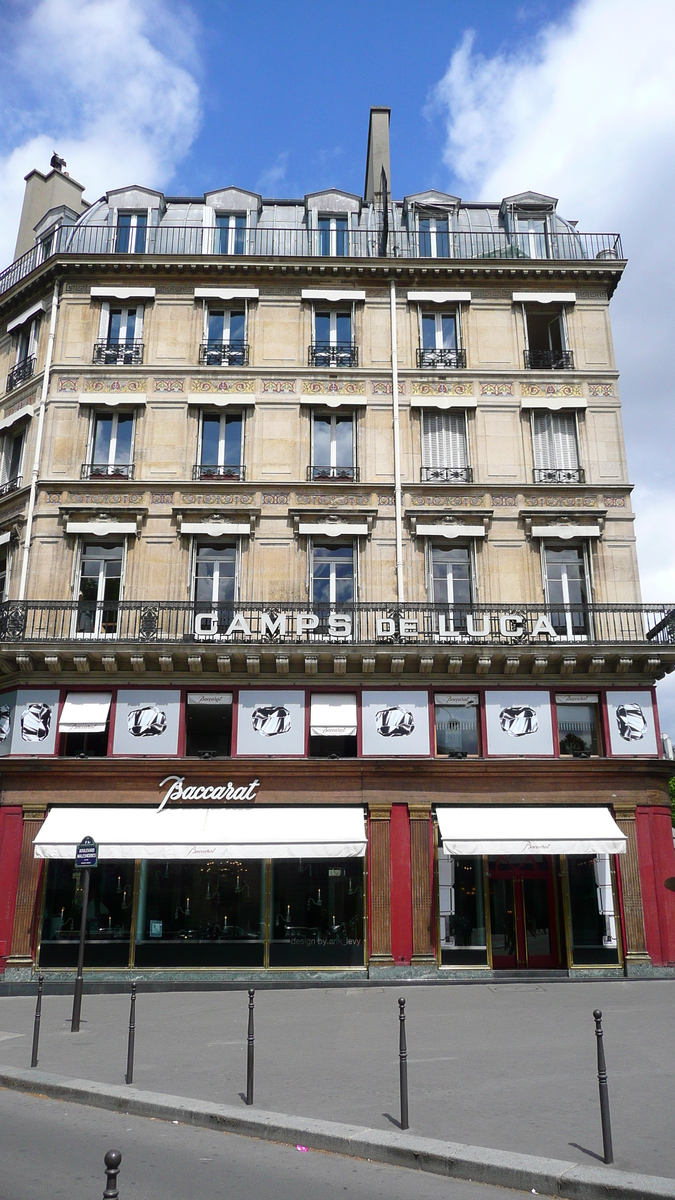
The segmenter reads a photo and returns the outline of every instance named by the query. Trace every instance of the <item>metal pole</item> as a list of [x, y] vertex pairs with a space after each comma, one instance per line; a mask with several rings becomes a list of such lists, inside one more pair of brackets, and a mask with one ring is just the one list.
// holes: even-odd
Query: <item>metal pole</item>
[[132, 982], [128, 1039], [127, 1067], [125, 1081], [129, 1086], [133, 1081], [134, 1052], [135, 1046], [135, 1016], [136, 994], [136, 982]]
[[399, 1061], [400, 1083], [400, 1096], [401, 1130], [409, 1129], [408, 1094], [407, 1057], [407, 1049], [405, 1025], [405, 999], [398, 999], [399, 1011]]
[[601, 1010], [594, 1010], [593, 1014], [596, 1027], [598, 1080], [602, 1129], [604, 1160], [605, 1164], [611, 1164], [614, 1160], [613, 1153], [607, 1076], [604, 1050], [603, 1033], [601, 1022], [602, 1014]]
[[43, 974], [39, 974], [38, 981], [37, 999], [34, 1023], [31, 1062], [31, 1068], [35, 1068], [38, 1063], [38, 1050], [42, 1000], [44, 978]]
[[105, 1155], [104, 1159], [106, 1178], [106, 1189], [103, 1195], [103, 1200], [119, 1200], [119, 1192], [117, 1188], [117, 1179], [122, 1158], [121, 1152], [117, 1150], [109, 1150]]
[[401, 472], [400, 428], [399, 411], [396, 306], [397, 301], [395, 281], [391, 279], [390, 284], [391, 363], [392, 371], [393, 432], [395, 504], [395, 531], [397, 598], [399, 604], [404, 603], [403, 544], [402, 527], [402, 495]]
[[249, 999], [248, 1004], [248, 1022], [247, 1045], [247, 1068], [246, 1105], [253, 1105], [254, 1071], [254, 1003], [255, 989], [248, 989], [248, 995]]
[[85, 941], [90, 878], [90, 869], [85, 867], [83, 888], [82, 909], [77, 971], [74, 995], [71, 1025], [71, 1033], [80, 1032], [80, 1021], [83, 985], [83, 965]]

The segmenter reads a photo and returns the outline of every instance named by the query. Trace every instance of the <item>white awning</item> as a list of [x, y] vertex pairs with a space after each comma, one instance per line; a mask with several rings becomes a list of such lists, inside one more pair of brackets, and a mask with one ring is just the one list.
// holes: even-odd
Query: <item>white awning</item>
[[571, 807], [533, 807], [437, 808], [437, 815], [440, 835], [445, 853], [453, 855], [499, 855], [620, 854], [626, 851], [626, 839], [607, 808]]
[[301, 296], [303, 300], [315, 300], [331, 302], [348, 302], [365, 301], [366, 295], [365, 290], [311, 289], [302, 289]]
[[250, 535], [251, 531], [250, 522], [188, 522], [182, 521], [179, 531], [181, 535], [198, 535], [211, 538], [217, 538], [227, 535]]
[[78, 405], [93, 406], [104, 405], [108, 407], [123, 407], [146, 406], [147, 398], [145, 393], [96, 392], [78, 395]]
[[357, 732], [357, 704], [355, 695], [345, 695], [337, 693], [332, 695], [326, 695], [316, 694], [311, 696], [310, 735], [315, 736], [355, 736]]
[[556, 303], [576, 303], [576, 293], [572, 292], [541, 292], [517, 291], [512, 293], [512, 298], [514, 302], [528, 302], [545, 304]]
[[365, 536], [369, 534], [369, 527], [367, 523], [327, 522], [304, 522], [300, 521], [298, 525], [298, 534], [303, 535], [318, 535], [332, 538], [342, 536]]
[[45, 299], [37, 302], [32, 305], [7, 324], [6, 329], [7, 333], [11, 332], [24, 324], [39, 313], [46, 311], [49, 306], [49, 301]]
[[571, 410], [587, 410], [588, 404], [584, 398], [556, 397], [552, 396], [548, 398], [521, 398], [520, 407], [524, 410], [546, 410], [550, 411]]
[[137, 526], [135, 522], [100, 521], [82, 521], [66, 520], [66, 534], [85, 534], [97, 537], [104, 537], [114, 535], [137, 534]]
[[552, 525], [550, 526], [533, 526], [531, 532], [532, 538], [541, 538], [565, 540], [570, 540], [577, 537], [581, 538], [600, 537], [601, 533], [599, 525], [580, 525], [576, 526], [570, 525]]
[[444, 410], [453, 409], [465, 409], [478, 407], [476, 397], [470, 396], [416, 396], [412, 395], [410, 403], [412, 408], [432, 408]]
[[6, 530], [0, 534], [0, 546], [6, 545], [10, 542], [11, 538], [11, 530]]
[[415, 532], [419, 537], [434, 537], [441, 536], [447, 539], [454, 539], [462, 537], [469, 538], [482, 538], [486, 536], [484, 525], [436, 524], [422, 524], [416, 522]]
[[32, 405], [27, 405], [18, 409], [14, 412], [0, 421], [0, 431], [6, 430], [24, 418], [32, 417], [34, 409]]
[[198, 405], [202, 407], [211, 407], [224, 408], [230, 406], [240, 407], [248, 405], [255, 405], [255, 396], [249, 393], [236, 393], [232, 395], [223, 396], [217, 393], [205, 393], [190, 393], [187, 398], [188, 405]]
[[111, 701], [111, 693], [68, 693], [61, 714], [59, 722], [59, 733], [69, 733], [104, 732], [106, 727]]
[[234, 287], [232, 288], [194, 288], [194, 294], [195, 298], [228, 300], [237, 299], [259, 299], [259, 288], [254, 288]]
[[303, 394], [300, 398], [301, 405], [317, 405], [323, 407], [337, 408], [342, 406], [350, 408], [357, 405], [367, 405], [367, 398], [363, 395], [336, 395], [327, 393], [323, 394], [318, 393], [316, 394]]
[[151, 299], [155, 297], [156, 291], [155, 287], [132, 287], [100, 286], [91, 286], [90, 295], [95, 298], [108, 298], [124, 300], [127, 299]]
[[267, 859], [352, 858], [365, 856], [367, 839], [363, 808], [358, 807], [186, 808], [166, 808], [159, 812], [155, 808], [66, 807], [51, 809], [34, 842], [36, 858], [74, 859], [77, 845], [86, 836], [91, 836], [98, 845], [100, 860], [140, 859]]
[[407, 291], [407, 299], [409, 302], [434, 303], [440, 304], [447, 303], [471, 302], [472, 296], [471, 291], [463, 291], [461, 290], [453, 291], [419, 290]]

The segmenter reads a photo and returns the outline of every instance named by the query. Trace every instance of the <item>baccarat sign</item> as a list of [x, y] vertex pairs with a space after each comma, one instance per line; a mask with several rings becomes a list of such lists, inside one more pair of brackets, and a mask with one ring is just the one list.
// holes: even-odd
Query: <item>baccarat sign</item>
[[161, 801], [157, 811], [161, 812], [169, 801], [199, 800], [210, 801], [222, 800], [240, 802], [250, 802], [254, 800], [261, 781], [257, 778], [249, 783], [242, 785], [235, 785], [231, 780], [226, 783], [213, 785], [191, 784], [185, 785], [185, 776], [171, 775], [164, 778], [159, 784], [159, 789], [169, 785]]

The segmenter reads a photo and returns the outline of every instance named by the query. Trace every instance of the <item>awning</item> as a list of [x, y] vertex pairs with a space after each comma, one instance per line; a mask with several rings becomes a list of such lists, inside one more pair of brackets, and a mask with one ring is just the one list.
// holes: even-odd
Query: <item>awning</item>
[[179, 534], [184, 535], [197, 535], [216, 539], [227, 535], [248, 536], [251, 532], [251, 522], [187, 522], [183, 521], [180, 526]]
[[443, 410], [477, 408], [477, 401], [475, 397], [469, 395], [457, 396], [419, 396], [413, 395], [410, 402], [411, 408], [434, 408]]
[[20, 421], [25, 418], [32, 417], [34, 409], [32, 405], [25, 405], [0, 421], [0, 431], [5, 431]]
[[625, 853], [626, 839], [606, 807], [570, 807], [533, 807], [437, 808], [437, 816], [444, 852], [454, 855], [473, 855], [490, 854], [507, 855], [610, 854]]
[[484, 538], [486, 534], [485, 527], [481, 525], [463, 525], [450, 523], [444, 524], [439, 523], [429, 524], [422, 524], [416, 521], [415, 530], [418, 537], [436, 537], [441, 536], [447, 539], [466, 538]]
[[145, 393], [96, 392], [80, 394], [78, 398], [78, 405], [89, 406], [125, 407], [126, 408], [147, 405], [147, 397]]
[[339, 694], [327, 695], [316, 694], [311, 696], [310, 735], [315, 736], [355, 736], [357, 732], [357, 709], [356, 696]]
[[366, 297], [365, 290], [312, 289], [304, 288], [301, 291], [301, 298], [304, 300], [324, 301], [329, 302], [345, 302], [365, 301]]
[[522, 398], [520, 404], [521, 409], [539, 411], [584, 410], [588, 408], [588, 403], [584, 398], [574, 397], [569, 397], [551, 396], [544, 399], [540, 398]]
[[472, 296], [471, 291], [446, 291], [424, 290], [407, 291], [407, 299], [409, 302], [432, 303], [440, 304], [447, 303], [471, 302]]
[[111, 693], [68, 693], [61, 714], [59, 725], [59, 733], [70, 733], [101, 732], [105, 731], [111, 702]]
[[333, 538], [344, 536], [352, 537], [357, 536], [367, 536], [370, 532], [368, 523], [330, 522], [307, 522], [299, 521], [298, 526], [298, 534], [303, 535], [318, 535]]
[[193, 289], [195, 298], [228, 300], [237, 299], [259, 299], [259, 289], [254, 287], [210, 288], [197, 288]]
[[107, 298], [124, 300], [133, 299], [154, 299], [156, 294], [156, 287], [127, 287], [110, 285], [112, 286], [93, 286], [90, 290], [90, 294], [92, 298]]
[[300, 398], [301, 405], [311, 405], [334, 408], [343, 407], [351, 408], [355, 406], [363, 405], [367, 405], [367, 398], [363, 395], [337, 395], [329, 393], [315, 393], [311, 394], [303, 394]]
[[155, 808], [64, 808], [51, 809], [34, 842], [36, 858], [74, 860], [78, 842], [90, 835], [98, 845], [100, 860], [140, 859], [171, 860], [339, 858], [365, 857], [366, 841], [365, 814], [361, 808], [334, 807], [318, 808], [285, 807], [273, 808], [166, 808], [159, 813]]
[[513, 302], [528, 302], [545, 304], [556, 303], [576, 303], [576, 293], [572, 292], [544, 292], [514, 291], [512, 295]]
[[35, 303], [21, 313], [15, 318], [7, 324], [6, 331], [9, 333], [20, 327], [39, 313], [46, 311], [49, 306], [49, 300], [44, 299]]
[[532, 538], [542, 538], [564, 540], [570, 540], [574, 538], [582, 538], [601, 537], [601, 531], [599, 525], [563, 525], [533, 526], [531, 532]]

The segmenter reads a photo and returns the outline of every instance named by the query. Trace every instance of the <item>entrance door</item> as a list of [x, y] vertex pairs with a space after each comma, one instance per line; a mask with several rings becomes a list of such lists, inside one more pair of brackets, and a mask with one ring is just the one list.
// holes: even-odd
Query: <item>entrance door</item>
[[490, 858], [488, 866], [490, 903], [492, 956], [494, 969], [532, 969], [553, 968], [559, 965], [558, 943], [556, 928], [552, 860], [545, 858]]

